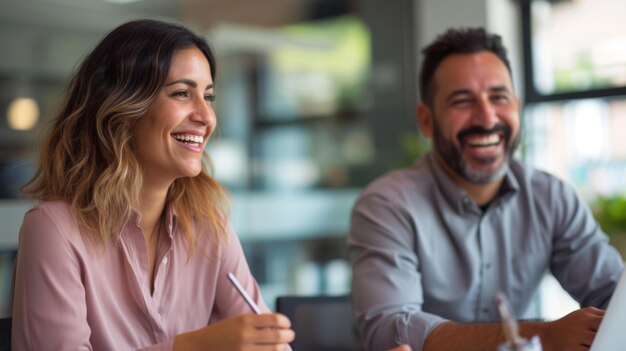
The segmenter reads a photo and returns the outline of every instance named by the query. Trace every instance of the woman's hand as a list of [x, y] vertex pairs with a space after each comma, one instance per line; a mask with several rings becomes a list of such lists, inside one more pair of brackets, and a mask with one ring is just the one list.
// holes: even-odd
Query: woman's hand
[[285, 349], [286, 344], [294, 340], [295, 333], [290, 328], [291, 324], [288, 318], [280, 314], [247, 314], [222, 320], [201, 329], [176, 336], [174, 346], [174, 351], [202, 351], [206, 350], [223, 351], [276, 351]]

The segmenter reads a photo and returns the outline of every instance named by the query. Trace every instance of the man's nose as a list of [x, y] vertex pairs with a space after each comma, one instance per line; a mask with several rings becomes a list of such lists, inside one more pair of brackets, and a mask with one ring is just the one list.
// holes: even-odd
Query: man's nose
[[488, 97], [481, 97], [476, 105], [476, 110], [473, 117], [475, 123], [487, 129], [493, 128], [498, 122], [498, 118], [495, 107]]

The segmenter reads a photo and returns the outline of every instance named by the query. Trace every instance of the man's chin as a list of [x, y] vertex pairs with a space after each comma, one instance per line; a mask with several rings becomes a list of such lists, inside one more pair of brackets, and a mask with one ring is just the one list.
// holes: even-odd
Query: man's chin
[[492, 165], [488, 166], [481, 165], [477, 166], [470, 166], [466, 164], [462, 169], [461, 175], [467, 180], [473, 183], [480, 184], [487, 184], [498, 181], [503, 177], [506, 172], [506, 162], [502, 161], [496, 166]]

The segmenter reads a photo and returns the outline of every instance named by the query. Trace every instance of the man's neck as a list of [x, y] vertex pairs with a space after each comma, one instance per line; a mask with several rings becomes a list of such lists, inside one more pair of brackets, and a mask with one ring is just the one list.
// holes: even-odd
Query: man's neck
[[436, 152], [435, 154], [435, 158], [439, 165], [455, 184], [465, 190], [468, 194], [478, 206], [483, 206], [489, 204], [494, 199], [498, 192], [505, 177], [503, 176], [492, 182], [482, 184], [471, 182], [461, 176], [449, 168], [448, 166]]

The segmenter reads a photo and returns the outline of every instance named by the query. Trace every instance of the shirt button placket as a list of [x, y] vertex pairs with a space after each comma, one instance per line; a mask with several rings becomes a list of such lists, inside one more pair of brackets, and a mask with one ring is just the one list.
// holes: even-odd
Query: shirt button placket
[[494, 302], [491, 297], [493, 296], [496, 285], [495, 277], [492, 269], [495, 252], [495, 248], [494, 243], [496, 239], [494, 236], [494, 231], [489, 227], [488, 214], [483, 213], [479, 224], [480, 256], [481, 263], [480, 266], [481, 287], [479, 304], [480, 320], [484, 321], [489, 320], [489, 318], [492, 313], [492, 305]]

